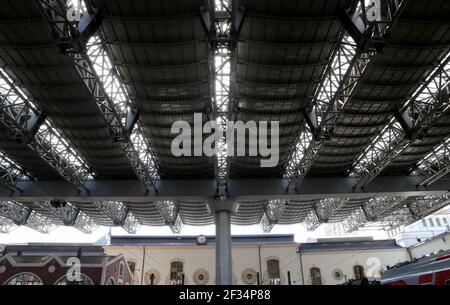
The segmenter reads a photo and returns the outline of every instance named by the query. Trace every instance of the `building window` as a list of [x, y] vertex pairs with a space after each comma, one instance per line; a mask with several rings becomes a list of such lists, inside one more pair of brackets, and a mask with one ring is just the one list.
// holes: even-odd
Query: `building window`
[[115, 280], [111, 277], [109, 278], [108, 279], [106, 283], [106, 285], [116, 285]]
[[184, 284], [183, 262], [179, 261], [175, 261], [171, 263], [170, 283], [172, 285], [180, 285]]
[[438, 227], [441, 227], [440, 219], [438, 218], [436, 218], [436, 222]]
[[312, 285], [320, 285], [322, 284], [321, 277], [321, 272], [319, 268], [315, 267], [314, 267], [310, 269], [310, 271], [311, 281]]
[[39, 277], [34, 274], [30, 273], [22, 273], [15, 276], [6, 282], [6, 285], [43, 285], [42, 281]]
[[353, 269], [354, 269], [354, 275], [355, 279], [362, 279], [366, 276], [364, 274], [364, 270], [363, 266], [359, 265], [355, 265]]
[[281, 283], [280, 277], [279, 260], [275, 259], [271, 259], [267, 260], [267, 265], [269, 284], [272, 285], [280, 285]]
[[122, 280], [124, 277], [125, 270], [125, 266], [123, 262], [120, 262], [119, 267], [119, 272], [118, 276], [119, 280]]
[[422, 219], [422, 223], [425, 228], [427, 228], [427, 224], [425, 219]]
[[136, 267], [136, 263], [133, 261], [128, 261], [127, 263], [132, 274], [133, 275], [134, 275]]
[[91, 279], [87, 276], [81, 273], [80, 278], [78, 281], [69, 281], [67, 277], [68, 276], [64, 276], [57, 281], [56, 281], [55, 285], [94, 285]]
[[429, 218], [429, 223], [431, 227], [434, 227], [434, 223], [432, 218]]

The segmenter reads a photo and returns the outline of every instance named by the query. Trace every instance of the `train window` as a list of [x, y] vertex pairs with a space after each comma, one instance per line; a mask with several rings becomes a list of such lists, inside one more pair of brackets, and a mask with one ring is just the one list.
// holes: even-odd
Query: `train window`
[[448, 279], [445, 281], [445, 285], [450, 285], [450, 279]]
[[434, 227], [434, 223], [432, 218], [430, 218], [429, 221], [430, 226], [433, 227]]
[[441, 226], [440, 219], [438, 218], [436, 218], [437, 227], [438, 225], [440, 227]]
[[422, 219], [422, 223], [425, 228], [427, 227], [427, 224], [425, 219]]

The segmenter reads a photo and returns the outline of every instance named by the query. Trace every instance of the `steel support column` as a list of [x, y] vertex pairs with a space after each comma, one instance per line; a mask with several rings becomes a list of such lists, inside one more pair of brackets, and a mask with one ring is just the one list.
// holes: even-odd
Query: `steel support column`
[[232, 285], [232, 257], [231, 226], [231, 211], [224, 209], [220, 209], [215, 211], [216, 223], [216, 285]]

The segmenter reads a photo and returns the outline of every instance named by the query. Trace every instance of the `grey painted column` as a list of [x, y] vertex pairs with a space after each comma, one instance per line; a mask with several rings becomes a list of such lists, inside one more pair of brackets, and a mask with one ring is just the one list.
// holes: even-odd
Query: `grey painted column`
[[216, 285], [232, 285], [232, 253], [231, 230], [231, 211], [223, 209], [215, 211], [216, 225]]

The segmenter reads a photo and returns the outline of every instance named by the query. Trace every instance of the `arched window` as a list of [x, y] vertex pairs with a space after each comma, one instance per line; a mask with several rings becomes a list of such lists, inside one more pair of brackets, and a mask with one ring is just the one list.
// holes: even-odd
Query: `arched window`
[[26, 273], [21, 273], [16, 275], [8, 280], [5, 285], [43, 285], [43, 283], [41, 279], [36, 275], [32, 273], [30, 273], [24, 272]]
[[279, 260], [275, 259], [270, 259], [268, 260], [267, 261], [267, 265], [269, 284], [272, 285], [280, 285], [280, 275]]
[[123, 262], [120, 262], [119, 267], [119, 272], [118, 276], [119, 280], [122, 280], [124, 278], [125, 270], [125, 266]]
[[64, 276], [57, 281], [56, 281], [55, 285], [94, 285], [91, 279], [87, 276], [83, 274], [80, 274], [80, 279], [77, 281], [69, 281], [67, 277], [68, 276]]
[[108, 279], [106, 283], [106, 285], [116, 285], [115, 280], [111, 277], [109, 278]]
[[359, 265], [355, 265], [353, 269], [354, 269], [354, 275], [355, 279], [363, 279], [365, 277], [364, 270], [363, 266]]
[[170, 281], [171, 285], [182, 285], [184, 281], [183, 264], [183, 262], [179, 261], [175, 261], [171, 263], [170, 276]]
[[310, 271], [311, 281], [312, 285], [321, 285], [322, 283], [321, 276], [321, 272], [319, 268], [315, 267], [314, 267], [310, 269]]
[[133, 275], [134, 275], [136, 267], [136, 262], [132, 261], [127, 261], [127, 263], [132, 274]]

